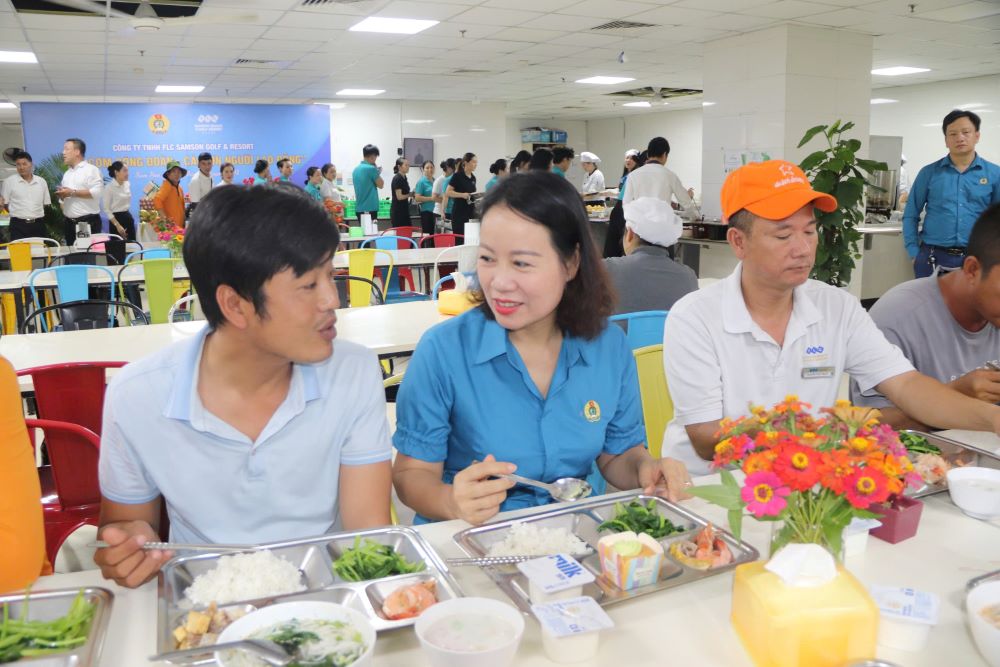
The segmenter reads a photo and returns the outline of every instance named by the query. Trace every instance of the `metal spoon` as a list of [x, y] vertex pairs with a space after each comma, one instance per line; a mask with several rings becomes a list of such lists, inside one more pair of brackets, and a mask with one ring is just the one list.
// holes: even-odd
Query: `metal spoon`
[[520, 484], [537, 487], [547, 491], [554, 499], [564, 502], [575, 501], [589, 496], [592, 492], [592, 486], [584, 480], [570, 477], [557, 479], [554, 483], [545, 483], [527, 478], [514, 474], [501, 474], [495, 476], [512, 480]]
[[275, 642], [264, 639], [246, 639], [238, 641], [228, 642], [207, 646], [169, 652], [151, 656], [148, 660], [156, 662], [160, 661], [181, 664], [192, 664], [191, 658], [197, 658], [217, 651], [238, 650], [249, 652], [262, 660], [269, 665], [280, 667], [290, 664], [294, 658]]

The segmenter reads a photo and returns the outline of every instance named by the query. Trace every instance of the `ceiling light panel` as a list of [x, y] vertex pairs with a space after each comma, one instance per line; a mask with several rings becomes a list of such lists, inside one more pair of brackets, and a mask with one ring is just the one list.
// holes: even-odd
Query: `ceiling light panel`
[[355, 32], [369, 32], [414, 35], [439, 23], [439, 21], [433, 20], [396, 18], [371, 16], [350, 27], [349, 30]]

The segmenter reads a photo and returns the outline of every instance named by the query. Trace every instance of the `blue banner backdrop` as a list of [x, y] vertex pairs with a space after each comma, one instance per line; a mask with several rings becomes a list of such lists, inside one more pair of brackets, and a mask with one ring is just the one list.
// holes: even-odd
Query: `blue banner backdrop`
[[76, 136], [87, 143], [86, 160], [99, 168], [107, 182], [106, 168], [117, 159], [128, 165], [133, 199], [132, 213], [137, 214], [139, 200], [148, 181], [160, 185], [166, 162], [178, 160], [190, 173], [180, 182], [186, 194], [188, 181], [197, 169], [197, 155], [206, 151], [214, 155], [213, 177], [218, 183], [220, 164], [230, 162], [236, 167], [235, 184], [253, 176], [253, 166], [257, 159], [266, 159], [271, 165], [272, 178], [278, 176], [276, 161], [285, 156], [293, 162], [292, 182], [300, 187], [305, 185], [307, 167], [329, 162], [331, 154], [329, 110], [323, 105], [145, 104], [105, 103], [49, 103], [25, 102], [20, 106], [26, 147], [36, 164], [54, 154], [61, 154], [65, 139]]

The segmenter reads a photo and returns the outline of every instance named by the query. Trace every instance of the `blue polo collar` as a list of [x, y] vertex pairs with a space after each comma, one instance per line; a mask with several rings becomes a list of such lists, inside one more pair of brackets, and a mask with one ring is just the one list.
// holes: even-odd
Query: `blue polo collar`
[[[982, 157], [977, 154], [966, 170], [966, 172], [976, 169], [986, 169], [986, 164]], [[949, 167], [957, 170], [949, 155], [945, 155], [942, 159], [937, 162], [937, 166], [942, 168]]]
[[[509, 354], [508, 346], [513, 344], [509, 343], [508, 331], [494, 320], [486, 318], [482, 313], [476, 313], [483, 321], [479, 342], [479, 350], [475, 358], [475, 364], [483, 364], [497, 357]], [[565, 355], [568, 368], [578, 362], [590, 365], [594, 360], [589, 357], [594, 352], [578, 338], [564, 334], [561, 354]]]
[[[199, 414], [204, 410], [197, 392], [197, 374], [205, 341], [212, 328], [206, 326], [189, 340], [183, 343], [176, 369], [176, 373], [169, 398], [163, 412], [164, 417], [192, 422], [192, 415]], [[316, 368], [312, 365], [294, 364], [288, 395], [286, 403], [300, 396], [302, 404], [325, 397], [325, 389], [319, 382]]]

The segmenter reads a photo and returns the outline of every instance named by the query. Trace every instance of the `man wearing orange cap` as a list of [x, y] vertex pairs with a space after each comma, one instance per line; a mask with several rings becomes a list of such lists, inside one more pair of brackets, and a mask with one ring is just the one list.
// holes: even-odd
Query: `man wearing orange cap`
[[729, 277], [683, 298], [673, 306], [664, 331], [664, 367], [676, 410], [665, 434], [663, 454], [681, 459], [693, 473], [707, 472], [721, 418], [745, 415], [749, 404], [773, 405], [792, 393], [816, 409], [834, 404], [845, 371], [866, 391], [874, 387], [903, 411], [937, 427], [1000, 431], [1000, 408], [971, 399], [916, 371], [899, 350], [888, 342], [854, 296], [844, 290], [810, 279], [819, 236], [813, 208], [828, 212], [838, 208], [833, 196], [815, 191], [800, 168], [786, 161], [773, 160], [742, 167], [728, 175], [721, 192], [722, 213], [729, 226], [726, 239], [741, 262]]

